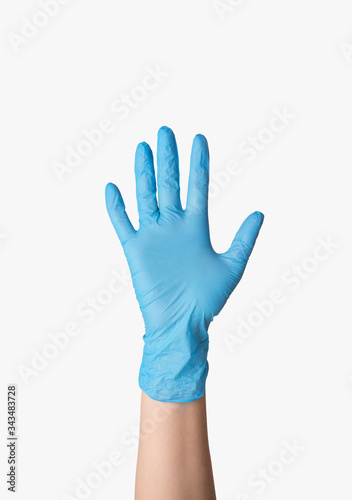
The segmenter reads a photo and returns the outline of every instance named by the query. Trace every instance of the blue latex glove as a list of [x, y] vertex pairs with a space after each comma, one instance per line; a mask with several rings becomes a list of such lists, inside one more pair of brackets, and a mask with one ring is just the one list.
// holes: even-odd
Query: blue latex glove
[[259, 212], [253, 212], [243, 223], [227, 252], [220, 255], [213, 250], [210, 240], [208, 219], [209, 152], [206, 138], [200, 134], [195, 137], [192, 149], [187, 204], [185, 211], [181, 206], [180, 197], [178, 156], [175, 138], [171, 129], [162, 126], [158, 134], [157, 161], [158, 168], [157, 177], [158, 201], [156, 197], [156, 183], [152, 152], [148, 144], [143, 142], [138, 145], [135, 158], [135, 169], [140, 228], [136, 231], [127, 216], [123, 200], [117, 187], [110, 183], [106, 186], [106, 202], [109, 215], [120, 240], [130, 268], [135, 291], [145, 323], [144, 349], [139, 378], [140, 388], [152, 399], [167, 402], [186, 402], [203, 397], [208, 369], [207, 355], [209, 342], [207, 330], [211, 321], [221, 310], [241, 278], [261, 227], [264, 216]]

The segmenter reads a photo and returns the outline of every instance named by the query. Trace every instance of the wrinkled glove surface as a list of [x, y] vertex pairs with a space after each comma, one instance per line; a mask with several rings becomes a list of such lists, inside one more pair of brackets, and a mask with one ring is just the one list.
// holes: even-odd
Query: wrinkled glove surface
[[170, 128], [162, 127], [158, 134], [157, 159], [157, 190], [152, 151], [147, 143], [139, 143], [135, 158], [135, 173], [140, 226], [137, 232], [129, 221], [121, 194], [114, 184], [109, 183], [106, 188], [106, 202], [109, 215], [121, 243], [129, 265], [136, 295], [145, 323], [144, 348], [139, 377], [140, 388], [152, 399], [167, 402], [186, 402], [203, 397], [208, 369], [207, 355], [209, 342], [207, 330], [211, 321], [221, 310], [242, 276], [264, 218], [260, 212], [254, 212], [243, 223], [226, 253], [218, 254], [213, 249], [210, 240], [208, 218], [209, 155], [207, 142], [204, 136], [198, 134], [193, 141], [186, 210], [182, 208], [180, 198], [178, 153], [174, 135]]

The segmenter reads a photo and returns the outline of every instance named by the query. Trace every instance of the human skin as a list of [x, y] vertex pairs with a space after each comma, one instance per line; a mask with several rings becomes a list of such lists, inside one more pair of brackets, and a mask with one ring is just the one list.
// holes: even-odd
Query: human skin
[[167, 403], [155, 401], [142, 392], [141, 401], [140, 430], [140, 436], [136, 474], [135, 495], [135, 500], [216, 500], [215, 490], [208, 441], [205, 395], [197, 400], [185, 403]]

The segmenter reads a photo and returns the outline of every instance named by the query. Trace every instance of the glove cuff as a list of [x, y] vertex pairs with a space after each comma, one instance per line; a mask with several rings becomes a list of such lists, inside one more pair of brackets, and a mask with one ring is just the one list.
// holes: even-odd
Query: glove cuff
[[204, 395], [206, 379], [208, 374], [209, 366], [207, 360], [207, 356], [209, 345], [209, 337], [205, 327], [192, 328], [188, 327], [180, 330], [180, 326], [172, 332], [168, 331], [150, 336], [144, 335], [145, 343], [142, 362], [139, 374], [139, 386], [150, 398], [163, 402], [189, 402], [200, 398]]

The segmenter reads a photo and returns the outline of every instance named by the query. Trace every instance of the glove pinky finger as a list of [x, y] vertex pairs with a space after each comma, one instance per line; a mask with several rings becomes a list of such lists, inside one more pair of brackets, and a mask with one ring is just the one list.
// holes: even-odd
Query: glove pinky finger
[[105, 193], [106, 205], [109, 216], [117, 234], [122, 245], [136, 233], [136, 231], [133, 226], [125, 210], [125, 205], [121, 194], [117, 186], [112, 183], [106, 185]]

